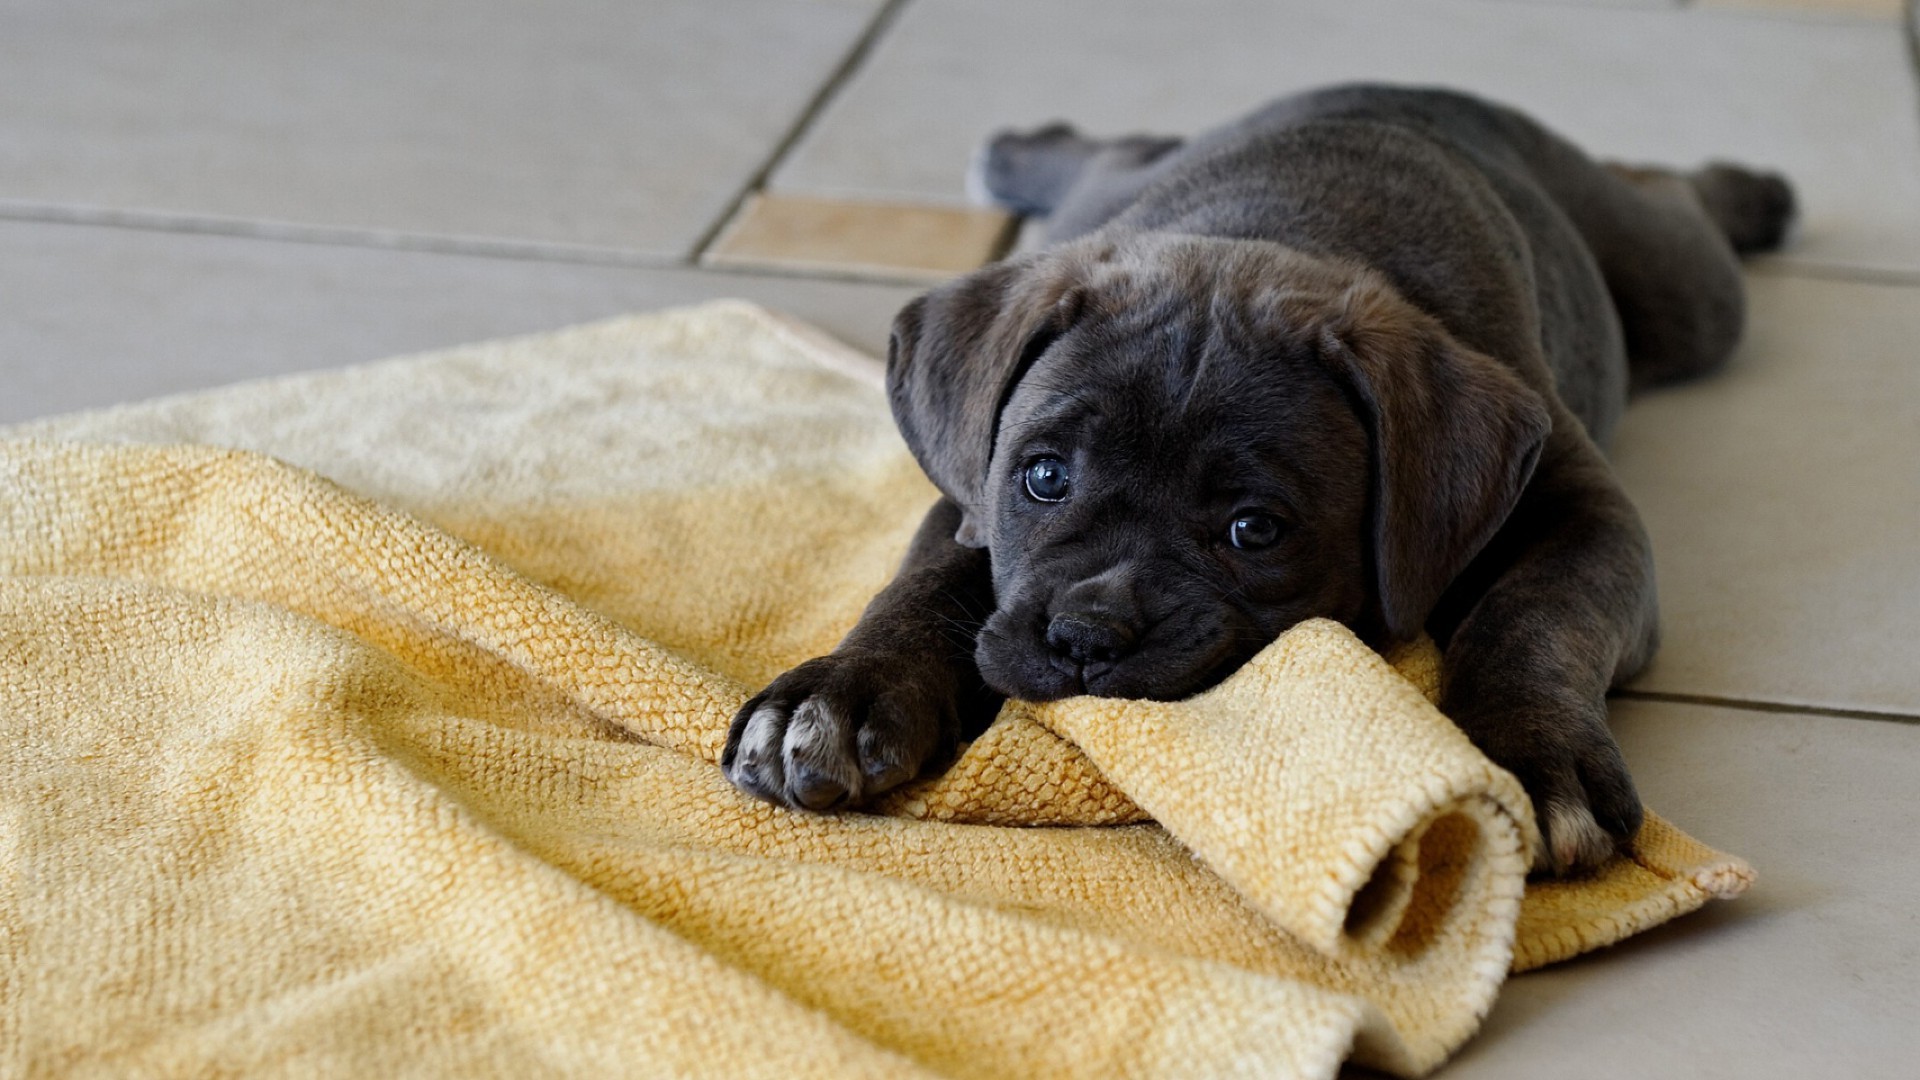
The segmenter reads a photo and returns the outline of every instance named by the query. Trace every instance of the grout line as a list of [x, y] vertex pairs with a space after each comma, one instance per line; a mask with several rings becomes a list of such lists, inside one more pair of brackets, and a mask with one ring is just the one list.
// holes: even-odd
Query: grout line
[[[743, 276], [765, 276], [877, 285], [925, 287], [931, 283], [925, 276], [856, 269], [829, 269], [814, 267], [738, 267], [637, 250], [576, 244], [414, 232], [350, 226], [328, 226], [203, 214], [26, 201], [0, 198], [0, 222], [71, 225], [193, 235], [215, 236], [328, 246], [637, 269], [688, 270]], [[1745, 263], [1745, 269], [1756, 276], [1821, 280], [1920, 288], [1920, 270], [1803, 260], [1791, 254], [1764, 256]], [[1916, 63], [1920, 65], [1920, 41], [1916, 42]]]
[[1544, 3], [1539, 0], [1477, 0], [1481, 3], [1500, 4], [1522, 4], [1533, 7], [1547, 7], [1561, 9], [1573, 8], [1577, 9], [1646, 12], [1678, 11], [1697, 6], [1698, 0], [1659, 0], [1653, 3], [1619, 4], [1596, 3], [1592, 0], [1548, 0]]
[[1744, 262], [1744, 269], [1760, 277], [1792, 277], [1897, 286], [1920, 287], [1920, 269], [1904, 269], [1802, 260], [1788, 254]]
[[903, 287], [925, 290], [941, 283], [944, 278], [924, 275], [892, 274], [850, 267], [843, 269], [820, 267], [784, 266], [769, 263], [748, 265], [724, 262], [702, 262], [694, 265], [678, 264], [671, 268], [723, 276], [757, 278], [769, 277], [796, 280], [810, 280], [846, 284]]
[[884, 0], [879, 10], [839, 64], [808, 101], [795, 121], [761, 164], [722, 209], [719, 215], [698, 238], [683, 262], [689, 265], [698, 265], [708, 250], [750, 197], [763, 189], [766, 182], [841, 89], [864, 63], [878, 41], [895, 22], [908, 0]]
[[316, 225], [200, 214], [0, 199], [0, 221], [116, 228], [144, 231], [230, 237], [306, 244], [635, 268], [674, 269], [683, 264], [674, 256], [629, 249], [577, 244], [400, 231], [365, 227]]
[[1910, 64], [1910, 74], [1915, 82], [1916, 98], [1915, 105], [1920, 111], [1920, 0], [1906, 0], [1903, 23], [1903, 33], [1906, 41]]
[[[924, 287], [931, 282], [923, 276], [856, 269], [737, 267], [636, 250], [575, 244], [412, 232], [348, 226], [324, 226], [199, 214], [0, 199], [0, 221], [129, 229], [139, 231], [216, 236], [329, 246], [639, 269], [688, 270], [743, 276], [766, 276], [878, 285]], [[1863, 266], [1803, 260], [1787, 253], [1746, 262], [1749, 273], [1772, 278], [1789, 277], [1920, 288], [1920, 269]]]
[[1614, 691], [1611, 696], [1622, 699], [1718, 707], [1742, 711], [1822, 716], [1832, 718], [1857, 719], [1920, 725], [1920, 715], [1874, 710], [1851, 709], [1727, 698], [1717, 696], [1627, 689]]
[[690, 266], [679, 257], [618, 248], [324, 226], [166, 212], [115, 209], [79, 205], [39, 204], [0, 199], [0, 222], [106, 228], [194, 236], [211, 236], [379, 251], [392, 251], [626, 269], [692, 272], [731, 277], [813, 280], [849, 284], [925, 288], [934, 282], [926, 277], [857, 270], [702, 265]]
[[[329, 226], [191, 213], [38, 202], [0, 198], [0, 220], [32, 224], [57, 224], [255, 239], [281, 242], [642, 269], [692, 269], [720, 273], [818, 279], [881, 285], [926, 286], [929, 282], [925, 276], [846, 269], [756, 267], [749, 269], [710, 263], [690, 263], [685, 257], [593, 245], [412, 232], [353, 226]], [[1789, 253], [1762, 257], [1743, 264], [1748, 272], [1765, 277], [1794, 277], [1920, 288], [1920, 270], [1803, 260]], [[1920, 41], [1916, 42], [1916, 63], [1920, 65]]]

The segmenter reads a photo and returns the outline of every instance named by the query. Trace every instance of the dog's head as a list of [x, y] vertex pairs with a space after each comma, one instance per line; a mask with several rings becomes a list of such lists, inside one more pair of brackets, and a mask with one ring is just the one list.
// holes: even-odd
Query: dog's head
[[1504, 367], [1462, 345], [1370, 271], [1267, 244], [1142, 234], [1115, 241], [1094, 239], [992, 265], [911, 302], [896, 319], [887, 367], [890, 399], [903, 435], [929, 477], [964, 512], [958, 542], [989, 549], [997, 604], [978, 637], [977, 659], [984, 678], [1000, 692], [1034, 701], [1079, 694], [1176, 699], [1213, 685], [1301, 619], [1331, 616], [1379, 643], [1416, 636], [1437, 600], [1507, 516], [1530, 475], [1552, 421], [1538, 396]]

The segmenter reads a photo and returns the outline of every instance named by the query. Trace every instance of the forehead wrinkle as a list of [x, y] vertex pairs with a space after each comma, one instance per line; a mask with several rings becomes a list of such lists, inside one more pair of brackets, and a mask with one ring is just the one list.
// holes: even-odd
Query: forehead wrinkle
[[1199, 490], [1274, 491], [1290, 500], [1305, 499], [1320, 487], [1317, 471], [1340, 442], [1323, 417], [1332, 403], [1308, 373], [1282, 375], [1275, 369], [1289, 362], [1283, 357], [1259, 359], [1257, 371], [1237, 367], [1223, 373], [1203, 402], [1188, 410], [1168, 436], [1187, 447], [1183, 452], [1194, 464], [1189, 481]]
[[1210, 398], [1229, 401], [1239, 399], [1249, 386], [1256, 383], [1248, 369], [1266, 365], [1277, 343], [1268, 342], [1259, 331], [1259, 320], [1245, 307], [1245, 298], [1226, 291], [1212, 293], [1205, 305], [1201, 333], [1182, 335], [1182, 350], [1166, 370], [1168, 396], [1175, 406], [1176, 414], [1183, 417], [1195, 409], [1196, 403]]

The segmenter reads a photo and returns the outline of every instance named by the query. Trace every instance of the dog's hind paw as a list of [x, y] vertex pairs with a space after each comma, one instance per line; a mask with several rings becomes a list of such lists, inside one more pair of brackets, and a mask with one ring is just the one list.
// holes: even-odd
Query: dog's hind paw
[[1002, 131], [984, 141], [974, 152], [967, 174], [967, 190], [971, 200], [982, 206], [995, 206], [1023, 215], [1046, 215], [1054, 209], [1099, 147], [1065, 123], [1054, 123], [1028, 132]]

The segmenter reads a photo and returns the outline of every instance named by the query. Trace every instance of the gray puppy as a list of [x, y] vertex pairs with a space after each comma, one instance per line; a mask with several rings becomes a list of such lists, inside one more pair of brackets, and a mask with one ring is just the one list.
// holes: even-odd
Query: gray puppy
[[786, 672], [738, 712], [723, 761], [737, 786], [782, 805], [819, 810], [860, 803], [938, 765], [1009, 696], [1042, 701], [1079, 694], [1176, 700], [1216, 684], [1295, 622], [1333, 617], [1378, 647], [1430, 633], [1444, 650], [1443, 711], [1530, 792], [1546, 838], [1535, 865], [1556, 874], [1594, 866], [1633, 839], [1643, 812], [1607, 719], [1606, 690], [1640, 670], [1657, 645], [1654, 577], [1647, 535], [1601, 452], [1633, 388], [1706, 372], [1726, 361], [1741, 333], [1745, 302], [1735, 254], [1777, 247], [1793, 211], [1782, 180], [1720, 165], [1689, 173], [1600, 165], [1520, 114], [1461, 94], [1352, 85], [1281, 100], [1238, 122], [1195, 138], [1086, 139], [1064, 125], [991, 139], [977, 161], [977, 180], [1001, 206], [1050, 217], [1047, 249], [991, 265], [912, 302], [896, 318], [887, 371], [893, 411], [909, 446], [941, 492], [899, 573], [834, 652]]

